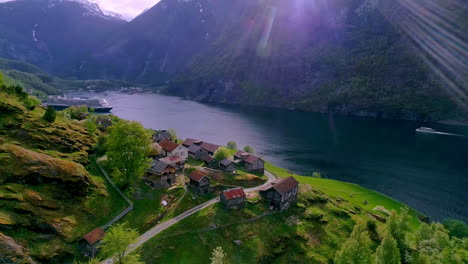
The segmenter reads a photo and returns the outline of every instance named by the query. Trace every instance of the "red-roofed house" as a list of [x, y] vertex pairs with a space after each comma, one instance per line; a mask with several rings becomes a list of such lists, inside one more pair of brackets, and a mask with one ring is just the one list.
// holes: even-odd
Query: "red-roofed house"
[[105, 235], [105, 231], [101, 228], [97, 228], [83, 236], [79, 243], [80, 250], [84, 256], [90, 257], [94, 257], [97, 255], [99, 248], [100, 242]]
[[162, 147], [162, 152], [161, 154], [166, 157], [177, 156], [183, 158], [185, 161], [188, 157], [188, 149], [182, 145], [176, 143], [172, 141], [165, 139], [158, 144]]
[[213, 156], [216, 151], [219, 147], [218, 145], [213, 144], [205, 142], [204, 142], [200, 144], [200, 146], [204, 154], [207, 154]]
[[249, 156], [245, 156], [243, 160], [245, 165], [245, 169], [248, 171], [264, 172], [264, 161], [260, 158], [254, 155], [247, 155]]
[[187, 148], [189, 148], [193, 145], [199, 145], [204, 142], [203, 141], [195, 139], [189, 138], [188, 138], [181, 144]]
[[210, 180], [206, 174], [206, 173], [196, 170], [195, 170], [189, 175], [190, 181], [190, 186], [199, 191], [203, 193], [205, 193], [209, 191], [210, 184]]
[[262, 191], [260, 191], [260, 195], [264, 198], [269, 201], [270, 205], [276, 210], [284, 210], [288, 208], [291, 204], [297, 200], [298, 192], [298, 183], [295, 178], [291, 176], [280, 181], [272, 184], [272, 186]]
[[233, 188], [235, 189], [231, 189], [223, 191], [220, 196], [221, 203], [225, 206], [226, 209], [236, 209], [241, 208], [245, 206], [246, 196], [245, 191], [241, 188]]

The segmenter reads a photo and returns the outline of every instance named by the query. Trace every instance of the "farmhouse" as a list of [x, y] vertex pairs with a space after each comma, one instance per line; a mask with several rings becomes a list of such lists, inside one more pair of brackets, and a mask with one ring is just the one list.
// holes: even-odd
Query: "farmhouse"
[[155, 160], [151, 167], [148, 171], [147, 175], [144, 180], [150, 187], [157, 188], [164, 188], [168, 187], [172, 185], [176, 182], [176, 169], [168, 164], [159, 160]]
[[236, 209], [241, 208], [245, 206], [246, 196], [245, 191], [241, 188], [233, 188], [235, 189], [231, 189], [223, 191], [220, 196], [221, 203], [223, 204], [226, 209]]
[[232, 160], [228, 159], [224, 159], [219, 162], [219, 168], [224, 171], [234, 173], [236, 169], [235, 164]]
[[202, 193], [207, 193], [209, 190], [210, 184], [210, 180], [207, 176], [206, 173], [196, 170], [194, 170], [189, 176], [190, 182], [190, 186], [194, 188], [196, 190]]
[[218, 145], [213, 144], [205, 142], [201, 143], [200, 145], [203, 154], [207, 154], [213, 156], [216, 151], [219, 147]]
[[264, 171], [264, 161], [260, 158], [254, 155], [247, 155], [243, 160], [243, 161], [245, 164], [245, 169], [248, 171], [254, 171], [263, 173]]
[[260, 195], [268, 201], [272, 207], [276, 210], [284, 210], [288, 208], [293, 203], [297, 200], [298, 192], [298, 183], [294, 177], [289, 177], [274, 184], [270, 187], [262, 191], [260, 191]]
[[105, 235], [105, 231], [101, 228], [97, 228], [85, 235], [83, 237], [79, 242], [79, 248], [81, 252], [84, 256], [91, 257], [95, 257], [97, 254], [99, 250], [100, 243], [102, 239]]
[[194, 144], [189, 147], [188, 154], [189, 156], [195, 159], [200, 160], [202, 159], [202, 156], [203, 152], [200, 146]]
[[158, 143], [164, 140], [171, 140], [172, 138], [168, 131], [166, 130], [160, 130], [153, 134], [153, 141]]
[[182, 158], [178, 156], [169, 156], [171, 157], [167, 157], [159, 159], [162, 162], [167, 164], [177, 170], [183, 169], [185, 165], [185, 159]]
[[176, 156], [180, 157], [185, 160], [188, 158], [188, 149], [182, 145], [176, 143], [166, 139], [159, 143], [162, 149], [162, 155], [166, 157]]
[[197, 145], [199, 146], [202, 142], [203, 144], [203, 141], [195, 139], [189, 138], [188, 138], [181, 144], [187, 148], [191, 147], [193, 145]]

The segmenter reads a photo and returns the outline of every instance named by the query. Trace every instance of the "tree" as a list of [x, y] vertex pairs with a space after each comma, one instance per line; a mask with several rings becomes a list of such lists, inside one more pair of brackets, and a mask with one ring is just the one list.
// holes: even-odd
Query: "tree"
[[4, 84], [3, 75], [0, 71], [0, 86]]
[[88, 118], [85, 123], [86, 128], [88, 132], [91, 136], [95, 134], [98, 128], [95, 122], [90, 118]]
[[214, 154], [214, 159], [220, 161], [229, 157], [230, 153], [228, 149], [225, 147], [220, 147]]
[[237, 149], [237, 143], [234, 141], [230, 141], [227, 143], [227, 147], [230, 149]]
[[110, 132], [106, 145], [107, 155], [109, 162], [109, 166], [114, 169], [113, 175], [119, 182], [122, 186], [126, 186], [134, 184], [140, 179], [141, 179], [148, 168], [149, 164], [149, 160], [147, 157], [151, 149], [151, 141], [150, 136], [141, 124], [137, 122], [121, 121], [109, 128]]
[[408, 210], [403, 209], [400, 213], [395, 212], [397, 211], [392, 211], [387, 221], [386, 225], [387, 231], [389, 231], [392, 237], [396, 240], [398, 247], [400, 251], [400, 255], [403, 255], [408, 247], [406, 242], [405, 235], [411, 231], [409, 224], [409, 220], [410, 218]]
[[56, 118], [56, 111], [52, 106], [48, 106], [45, 113], [43, 117], [44, 120], [50, 123], [51, 123], [55, 122]]
[[[125, 224], [118, 224], [109, 229], [106, 234], [102, 240], [101, 249], [101, 254], [104, 256], [109, 256], [116, 257], [117, 263], [122, 264], [124, 263], [127, 264], [127, 259], [132, 259], [136, 256], [132, 254], [125, 257], [125, 253], [129, 245], [135, 243], [138, 237], [138, 233], [135, 229], [127, 228]], [[138, 262], [131, 262], [134, 263], [140, 263]]]
[[450, 236], [461, 238], [468, 237], [468, 225], [466, 224], [462, 221], [451, 219], [447, 219], [443, 221], [443, 224], [448, 231]]
[[245, 146], [243, 150], [246, 152], [251, 153], [249, 154], [254, 154], [255, 152], [253, 148], [251, 146], [247, 145], [248, 146]]
[[75, 260], [74, 264], [98, 264], [100, 263], [100, 259], [96, 258], [93, 258], [91, 259], [86, 262], [76, 262]]
[[125, 264], [145, 264], [140, 260], [141, 256], [140, 255], [136, 253], [131, 253], [133, 254], [128, 254], [128, 255], [124, 257], [123, 262]]
[[386, 231], [384, 237], [376, 251], [375, 260], [375, 264], [399, 264], [400, 262], [400, 253], [398, 249], [397, 243], [396, 241], [388, 231]]
[[372, 264], [372, 258], [371, 241], [369, 237], [368, 233], [364, 224], [358, 222], [355, 226], [350, 236], [347, 241], [343, 244], [341, 249], [336, 253], [335, 260], [336, 264]]
[[213, 250], [211, 260], [211, 264], [223, 264], [224, 262], [225, 257], [225, 253], [222, 248], [222, 247], [219, 246]]
[[167, 130], [167, 131], [171, 137], [172, 141], [174, 141], [174, 143], [177, 139], [177, 133], [175, 129], [171, 128]]

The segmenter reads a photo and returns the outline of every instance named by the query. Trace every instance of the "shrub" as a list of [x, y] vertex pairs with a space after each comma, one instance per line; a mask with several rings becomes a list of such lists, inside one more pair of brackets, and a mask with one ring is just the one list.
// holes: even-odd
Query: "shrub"
[[319, 220], [324, 216], [324, 212], [320, 209], [315, 207], [310, 207], [306, 209], [305, 213], [305, 217], [306, 219]]
[[229, 150], [225, 147], [220, 147], [214, 154], [214, 159], [220, 161], [229, 157], [230, 153]]
[[237, 143], [234, 141], [229, 141], [227, 144], [228, 148], [231, 149], [237, 149]]
[[243, 150], [246, 152], [251, 153], [249, 154], [254, 154], [255, 153], [254, 149], [250, 146], [246, 145], [248, 146], [245, 146]]
[[46, 111], [43, 117], [44, 120], [50, 123], [51, 123], [55, 122], [56, 118], [56, 111], [52, 106], [48, 106]]

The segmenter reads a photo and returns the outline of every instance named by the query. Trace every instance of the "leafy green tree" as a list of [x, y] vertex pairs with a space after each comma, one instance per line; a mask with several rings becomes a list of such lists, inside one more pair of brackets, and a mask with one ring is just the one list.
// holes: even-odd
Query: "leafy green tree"
[[387, 221], [386, 226], [387, 230], [392, 236], [396, 241], [401, 255], [403, 256], [408, 248], [405, 237], [408, 232], [412, 231], [409, 225], [410, 221], [410, 218], [408, 210], [403, 210], [399, 213], [395, 212], [397, 211], [392, 211]]
[[114, 170], [113, 175], [121, 185], [126, 187], [135, 183], [143, 177], [150, 163], [147, 157], [151, 150], [151, 141], [150, 136], [142, 125], [137, 122], [121, 121], [109, 128], [110, 131], [106, 146], [107, 154], [109, 165]]
[[[117, 263], [122, 264], [127, 264], [126, 260], [134, 259], [135, 255], [132, 257], [125, 256], [126, 251], [129, 245], [136, 242], [139, 234], [135, 229], [127, 228], [125, 224], [116, 224], [107, 231], [106, 234], [102, 240], [101, 249], [101, 254], [107, 257], [109, 256], [117, 258]], [[135, 264], [140, 262], [131, 262], [131, 264]]]
[[399, 264], [400, 262], [400, 253], [396, 241], [389, 232], [385, 232], [383, 239], [380, 244], [376, 251], [375, 260], [375, 264]]
[[100, 263], [100, 259], [96, 258], [93, 258], [91, 259], [86, 262], [76, 262], [75, 260], [74, 264], [98, 264]]
[[211, 260], [211, 264], [223, 264], [224, 262], [225, 256], [226, 256], [224, 251], [223, 251], [222, 247], [218, 246], [213, 250]]
[[227, 147], [231, 149], [237, 149], [237, 143], [234, 141], [230, 141], [227, 143]]
[[123, 263], [126, 264], [143, 264], [145, 263], [140, 260], [141, 258], [142, 257], [138, 254], [136, 253], [133, 253], [126, 255], [123, 260]]
[[443, 224], [448, 231], [450, 236], [455, 237], [461, 238], [468, 237], [468, 225], [466, 224], [462, 221], [451, 219], [447, 219], [443, 221]]
[[176, 141], [177, 139], [177, 133], [175, 129], [171, 128], [167, 130], [167, 131], [171, 137], [172, 141]]
[[355, 225], [355, 226], [350, 236], [346, 242], [342, 246], [340, 250], [336, 253], [335, 260], [335, 264], [370, 264], [373, 262], [372, 257], [373, 253], [371, 249], [371, 241], [369, 237], [368, 233], [364, 224], [359, 223]]
[[96, 132], [98, 128], [96, 124], [92, 119], [93, 118], [88, 118], [85, 123], [85, 126], [87, 130], [90, 135], [94, 135]]
[[0, 71], [0, 85], [1, 87], [4, 83], [4, 80], [3, 75]]
[[230, 153], [228, 149], [225, 147], [220, 147], [214, 154], [214, 159], [220, 161], [229, 157]]
[[43, 117], [44, 120], [50, 123], [51, 123], [55, 122], [56, 118], [56, 111], [52, 106], [48, 106], [45, 113]]
[[246, 152], [251, 153], [249, 154], [254, 154], [255, 152], [255, 151], [251, 146], [247, 145], [248, 146], [245, 146], [243, 150]]

